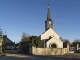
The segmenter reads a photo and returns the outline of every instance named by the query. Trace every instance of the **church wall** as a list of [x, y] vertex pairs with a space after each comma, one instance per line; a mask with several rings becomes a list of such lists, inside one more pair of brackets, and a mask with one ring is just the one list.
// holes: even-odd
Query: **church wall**
[[48, 36], [55, 37], [57, 39], [61, 38], [60, 37], [54, 30], [53, 31], [51, 27], [50, 29], [45, 32], [45, 33], [41, 35], [41, 40], [48, 39], [50, 37]]
[[56, 44], [57, 46], [57, 48], [63, 48], [63, 42], [62, 41], [57, 39], [53, 37], [53, 38], [46, 42], [46, 47], [49, 48], [50, 48], [50, 44]]
[[63, 55], [67, 53], [68, 53], [67, 50], [67, 48], [38, 48], [32, 47], [32, 52], [30, 52], [30, 54], [37, 55]]

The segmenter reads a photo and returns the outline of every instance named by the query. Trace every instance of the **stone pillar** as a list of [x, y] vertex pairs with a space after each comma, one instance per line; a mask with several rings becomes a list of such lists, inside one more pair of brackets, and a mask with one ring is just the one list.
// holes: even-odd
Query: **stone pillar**
[[78, 42], [76, 45], [76, 50], [78, 50], [79, 46]]
[[69, 43], [67, 43], [67, 52], [69, 52], [69, 47], [70, 49]]

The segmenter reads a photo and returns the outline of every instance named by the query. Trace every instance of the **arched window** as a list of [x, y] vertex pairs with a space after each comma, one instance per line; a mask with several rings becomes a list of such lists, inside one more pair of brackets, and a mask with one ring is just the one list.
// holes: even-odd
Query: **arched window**
[[52, 48], [57, 48], [57, 45], [56, 44], [52, 44], [51, 47]]

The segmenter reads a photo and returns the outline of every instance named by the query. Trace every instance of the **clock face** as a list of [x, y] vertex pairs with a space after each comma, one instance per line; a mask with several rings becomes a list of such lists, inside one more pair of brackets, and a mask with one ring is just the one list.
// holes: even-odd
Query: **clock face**
[[50, 24], [51, 24], [50, 20], [49, 23]]

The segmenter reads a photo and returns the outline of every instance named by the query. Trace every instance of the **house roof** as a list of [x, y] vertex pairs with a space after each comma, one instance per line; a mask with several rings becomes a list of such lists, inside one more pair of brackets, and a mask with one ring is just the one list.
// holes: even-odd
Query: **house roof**
[[10, 42], [5, 42], [4, 40], [5, 45], [7, 46], [10, 45], [8, 46], [12, 45], [11, 46], [15, 44], [15, 43], [10, 40], [6, 35], [3, 35], [3, 39], [6, 40], [6, 39]]

